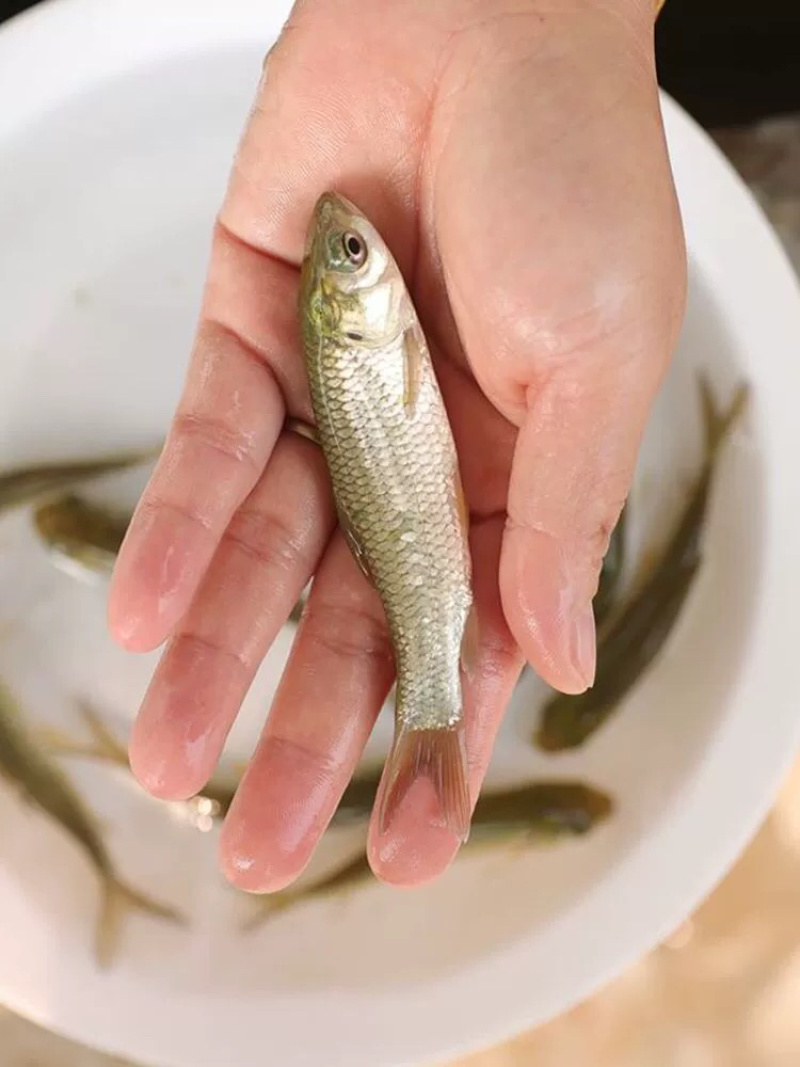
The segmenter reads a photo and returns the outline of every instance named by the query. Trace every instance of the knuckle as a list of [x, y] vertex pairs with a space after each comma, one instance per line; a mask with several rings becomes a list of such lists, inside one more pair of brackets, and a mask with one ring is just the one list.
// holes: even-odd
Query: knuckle
[[308, 545], [300, 530], [278, 511], [242, 508], [235, 516], [224, 535], [224, 540], [249, 556], [263, 568], [276, 568], [288, 572], [303, 567], [310, 568], [313, 563]]
[[393, 650], [385, 622], [366, 610], [359, 610], [351, 606], [345, 607], [331, 603], [315, 604], [313, 594], [307, 604], [302, 618], [303, 638], [322, 652], [337, 659], [361, 659], [394, 662]]
[[172, 434], [176, 440], [186, 442], [212, 450], [224, 458], [237, 464], [244, 464], [260, 474], [261, 464], [258, 457], [254, 435], [208, 413], [179, 412], [173, 421]]

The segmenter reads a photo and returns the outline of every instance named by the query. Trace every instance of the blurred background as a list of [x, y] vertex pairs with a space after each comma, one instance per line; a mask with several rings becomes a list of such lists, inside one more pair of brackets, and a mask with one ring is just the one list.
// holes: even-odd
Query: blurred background
[[[737, 866], [707, 902], [668, 941], [590, 1001], [538, 1031], [461, 1063], [459, 1067], [728, 1067], [797, 1067], [800, 1057], [800, 906], [800, 763], [786, 783], [766, 824]], [[656, 34], [660, 82], [713, 136], [759, 199], [800, 272], [800, 7], [795, 0], [760, 0], [756, 5], [737, 0], [667, 0]], [[122, 1067], [121, 1061], [108, 1059], [41, 1031], [0, 1009], [0, 1067]], [[0, 21], [34, 5], [0, 1]]]

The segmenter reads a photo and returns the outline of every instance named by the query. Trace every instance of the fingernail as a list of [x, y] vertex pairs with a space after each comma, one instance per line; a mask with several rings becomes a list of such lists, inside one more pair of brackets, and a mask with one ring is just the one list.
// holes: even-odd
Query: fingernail
[[586, 688], [591, 687], [594, 682], [596, 670], [596, 628], [593, 609], [591, 603], [576, 611], [571, 623], [571, 635], [570, 644], [572, 665], [576, 673], [584, 682]]
[[593, 588], [590, 570], [578, 564], [557, 540], [545, 532], [526, 529], [507, 539], [513, 580], [527, 635], [521, 642], [526, 657], [550, 684], [564, 692], [580, 693], [594, 683], [596, 665], [596, 632], [591, 596]]

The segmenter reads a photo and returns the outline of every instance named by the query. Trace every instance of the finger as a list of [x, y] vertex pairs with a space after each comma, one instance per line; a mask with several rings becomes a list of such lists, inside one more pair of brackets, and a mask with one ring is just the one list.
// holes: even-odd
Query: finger
[[[503, 529], [503, 517], [497, 516], [473, 525], [471, 541], [474, 574], [473, 585], [480, 635], [480, 652], [471, 678], [462, 680], [471, 801], [474, 806], [488, 767], [497, 731], [522, 668], [523, 660], [504, 617], [497, 585], [497, 573]], [[370, 825], [368, 849], [370, 863], [377, 876], [385, 882], [400, 886], [418, 885], [436, 878], [452, 862], [460, 845], [454, 835], [434, 824], [440, 808], [428, 781], [421, 779], [413, 786], [397, 813], [388, 831], [381, 836], [374, 815]]]
[[216, 233], [202, 316], [182, 396], [159, 463], [139, 503], [119, 555], [109, 596], [108, 615], [112, 635], [124, 646], [137, 652], [154, 648], [166, 638], [186, 610], [230, 520], [262, 472], [282, 426], [287, 403], [297, 413], [308, 417], [295, 313], [297, 278], [293, 270], [243, 246], [220, 227]]
[[[354, 63], [352, 35], [342, 32], [342, 12], [337, 6], [296, 4], [285, 30], [267, 57], [255, 104], [240, 143], [221, 217], [230, 230], [275, 257], [300, 265], [306, 229], [316, 198], [327, 189], [335, 189], [352, 199], [377, 224], [402, 266], [411, 264], [416, 244], [416, 227], [412, 224], [421, 149], [430, 112], [430, 91], [440, 57], [431, 26], [431, 37], [421, 49], [416, 22], [399, 28], [392, 42], [387, 41], [385, 11], [359, 10], [358, 62]], [[409, 67], [405, 57], [413, 52], [416, 62]]]
[[287, 667], [257, 749], [237, 791], [223, 828], [220, 853], [222, 868], [233, 885], [252, 892], [271, 892], [283, 887], [299, 876], [336, 808], [356, 765], [394, 677], [394, 662], [383, 610], [376, 591], [359, 571], [341, 534], [335, 536], [315, 577]]
[[131, 766], [138, 780], [150, 792], [164, 799], [182, 799], [193, 795], [205, 785], [219, 759], [226, 738], [259, 665], [288, 616], [315, 567], [333, 528], [333, 511], [326, 469], [318, 447], [292, 433], [282, 435], [264, 477], [236, 514], [227, 529], [196, 598], [161, 658], [133, 729], [130, 745]]
[[[664, 143], [652, 57], [652, 16], [621, 20], [601, 8], [555, 15], [544, 37], [530, 20], [513, 40], [505, 40], [508, 63], [481, 66], [484, 77], [470, 77], [441, 114], [443, 136], [435, 131], [437, 230], [453, 309], [469, 361], [486, 395], [519, 429], [509, 487], [509, 525], [502, 552], [500, 578], [503, 607], [512, 630], [530, 663], [549, 683], [567, 692], [579, 692], [593, 682], [596, 649], [591, 602], [609, 535], [628, 491], [647, 415], [677, 340], [683, 305], [685, 263], [680, 225]], [[479, 149], [470, 128], [475, 124], [485, 132]], [[445, 195], [463, 177], [460, 196]], [[493, 213], [481, 209], [488, 202], [499, 206]], [[519, 124], [520, 107], [528, 118]]]

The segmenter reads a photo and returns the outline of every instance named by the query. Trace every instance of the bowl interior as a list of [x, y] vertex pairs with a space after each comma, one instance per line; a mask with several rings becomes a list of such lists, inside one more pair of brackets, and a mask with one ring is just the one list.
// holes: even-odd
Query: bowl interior
[[[160, 805], [141, 794], [124, 771], [75, 762], [68, 769], [101, 818], [114, 857], [127, 878], [183, 908], [192, 920], [186, 932], [132, 918], [113, 980], [147, 988], [151, 999], [275, 995], [276, 1002], [334, 990], [370, 998], [429, 982], [481, 964], [523, 938], [533, 956], [545, 949], [547, 929], [567, 917], [580, 925], [583, 903], [670, 815], [712, 747], [738, 673], [758, 592], [764, 541], [762, 432], [751, 413], [719, 464], [706, 531], [703, 570], [663, 654], [608, 725], [584, 748], [563, 756], [545, 756], [532, 747], [530, 737], [544, 689], [530, 673], [524, 675], [498, 741], [490, 781], [580, 777], [614, 794], [614, 818], [587, 838], [542, 848], [492, 849], [462, 860], [437, 884], [411, 894], [372, 886], [350, 896], [296, 908], [245, 937], [237, 927], [254, 905], [223, 885], [214, 865], [216, 829], [204, 835], [186, 824], [184, 808]], [[141, 445], [161, 438], [179, 391], [198, 309], [211, 220], [222, 194], [228, 165], [257, 77], [262, 49], [254, 45], [142, 65], [52, 110], [4, 144], [0, 189], [0, 292], [7, 294], [0, 329], [0, 455], [3, 465]], [[12, 683], [35, 722], [78, 736], [77, 698], [89, 697], [123, 741], [157, 657], [127, 655], [112, 646], [104, 630], [105, 585], [81, 584], [53, 568], [21, 513], [0, 521], [0, 676]], [[677, 358], [653, 411], [632, 494], [628, 582], [643, 558], [663, 544], [703, 454], [696, 372], [703, 368], [721, 401], [756, 370], [729, 333], [701, 260], [692, 263], [688, 312]], [[11, 790], [0, 792], [0, 897], [37, 938], [25, 972], [31, 986], [44, 981], [53, 1018], [76, 973], [92, 972], [91, 931], [97, 889], [81, 855], [46, 819], [21, 806]], [[225, 752], [229, 769], [252, 750], [291, 641], [288, 627], [264, 664]], [[358, 830], [324, 843], [320, 864], [363, 843]], [[132, 504], [143, 480], [133, 475], [97, 489]], [[382, 754], [392, 726], [386, 709], [369, 751]], [[13, 983], [0, 962], [0, 990]]]

